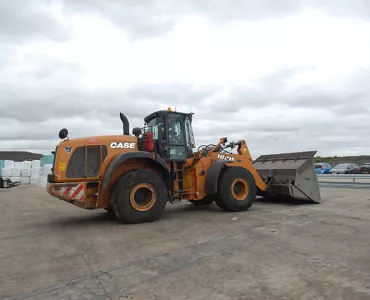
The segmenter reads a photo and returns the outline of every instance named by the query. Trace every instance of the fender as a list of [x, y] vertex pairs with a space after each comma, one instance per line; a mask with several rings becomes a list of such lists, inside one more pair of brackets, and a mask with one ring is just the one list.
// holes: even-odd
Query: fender
[[231, 163], [234, 161], [224, 160], [218, 160], [214, 162], [213, 162], [210, 167], [207, 173], [205, 186], [205, 190], [207, 194], [217, 194], [218, 179], [222, 169], [224, 168], [226, 163]]
[[140, 159], [140, 158], [144, 159], [148, 159], [154, 162], [160, 168], [166, 171], [166, 176], [165, 181], [168, 187], [169, 185], [169, 168], [165, 162], [161, 157], [157, 156], [156, 155], [156, 159], [153, 159], [152, 153], [147, 152], [143, 151], [138, 151], [134, 152], [128, 152], [119, 154], [113, 159], [104, 175], [104, 177], [102, 181], [101, 188], [104, 191], [110, 182], [112, 176], [116, 169], [125, 161], [131, 159]]

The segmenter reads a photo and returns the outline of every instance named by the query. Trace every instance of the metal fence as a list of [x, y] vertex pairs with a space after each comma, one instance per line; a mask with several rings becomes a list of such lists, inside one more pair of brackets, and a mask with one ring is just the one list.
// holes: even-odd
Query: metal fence
[[[365, 184], [369, 185], [370, 183], [370, 174], [317, 174], [319, 182], [325, 183], [326, 182], [342, 184], [348, 183]], [[325, 179], [325, 181], [322, 180]]]
[[366, 163], [370, 163], [370, 161], [368, 160], [343, 160], [333, 159], [334, 160], [327, 159], [329, 160], [316, 161], [314, 158], [314, 164], [323, 163], [327, 163], [331, 165], [331, 167], [333, 167], [339, 164], [346, 163], [353, 163], [358, 165], [359, 166], [360, 166]]
[[352, 179], [352, 177], [355, 178], [370, 178], [370, 174], [317, 174], [318, 177], [329, 178], [348, 178]]

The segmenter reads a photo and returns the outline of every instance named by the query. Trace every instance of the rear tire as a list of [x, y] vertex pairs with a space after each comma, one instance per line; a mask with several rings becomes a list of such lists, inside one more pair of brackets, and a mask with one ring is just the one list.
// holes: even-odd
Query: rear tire
[[198, 200], [187, 200], [191, 203], [195, 205], [208, 205], [212, 204], [215, 200], [215, 195], [208, 195], [203, 198], [204, 199]]
[[131, 224], [140, 223], [152, 222], [160, 218], [162, 215], [168, 200], [168, 193], [166, 185], [163, 179], [155, 172], [148, 170], [143, 170], [133, 170], [122, 175], [118, 180], [111, 196], [111, 205], [115, 214], [122, 222]]
[[216, 203], [219, 207], [227, 211], [235, 212], [244, 211], [248, 210], [251, 207], [255, 200], [257, 192], [257, 187], [255, 183], [254, 178], [250, 172], [246, 169], [241, 167], [227, 167], [223, 169], [218, 181], [218, 193]]

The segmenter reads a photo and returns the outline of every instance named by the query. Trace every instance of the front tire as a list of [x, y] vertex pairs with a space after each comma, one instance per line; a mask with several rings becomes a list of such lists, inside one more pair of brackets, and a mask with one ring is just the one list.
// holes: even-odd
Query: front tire
[[257, 187], [255, 183], [254, 178], [250, 172], [246, 169], [241, 167], [228, 167], [223, 170], [219, 178], [218, 183], [218, 193], [216, 203], [219, 207], [227, 211], [235, 212], [244, 211], [248, 210], [251, 207], [255, 200], [257, 192]]
[[140, 223], [152, 222], [160, 218], [162, 215], [168, 200], [168, 193], [166, 185], [163, 179], [155, 172], [148, 170], [143, 170], [132, 170], [122, 175], [118, 180], [111, 196], [111, 202], [112, 208], [115, 214], [122, 222], [131, 224]]

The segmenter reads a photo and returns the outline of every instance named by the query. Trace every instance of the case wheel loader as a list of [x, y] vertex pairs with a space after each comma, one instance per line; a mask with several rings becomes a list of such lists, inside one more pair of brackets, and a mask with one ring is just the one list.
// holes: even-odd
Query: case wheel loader
[[[47, 179], [47, 192], [55, 197], [85, 209], [104, 209], [115, 214], [117, 218], [126, 223], [141, 223], [155, 221], [161, 217], [167, 203], [177, 200], [185, 200], [195, 205], [207, 205], [214, 203], [225, 211], [235, 212], [246, 211], [252, 206], [257, 195], [273, 198], [291, 198], [314, 202], [321, 202], [317, 177], [312, 160], [316, 151], [267, 155], [262, 155], [253, 162], [245, 140], [229, 143], [225, 136], [217, 144], [201, 145], [196, 151], [192, 127], [193, 113], [174, 112], [170, 108], [151, 114], [144, 118], [144, 127], [135, 127], [129, 134], [129, 122], [126, 116], [120, 112], [120, 117], [123, 124], [123, 135], [103, 136], [69, 139], [67, 129], [63, 128], [59, 133], [61, 141], [53, 152], [54, 156], [53, 168]], [[236, 153], [231, 152], [236, 148]]]

